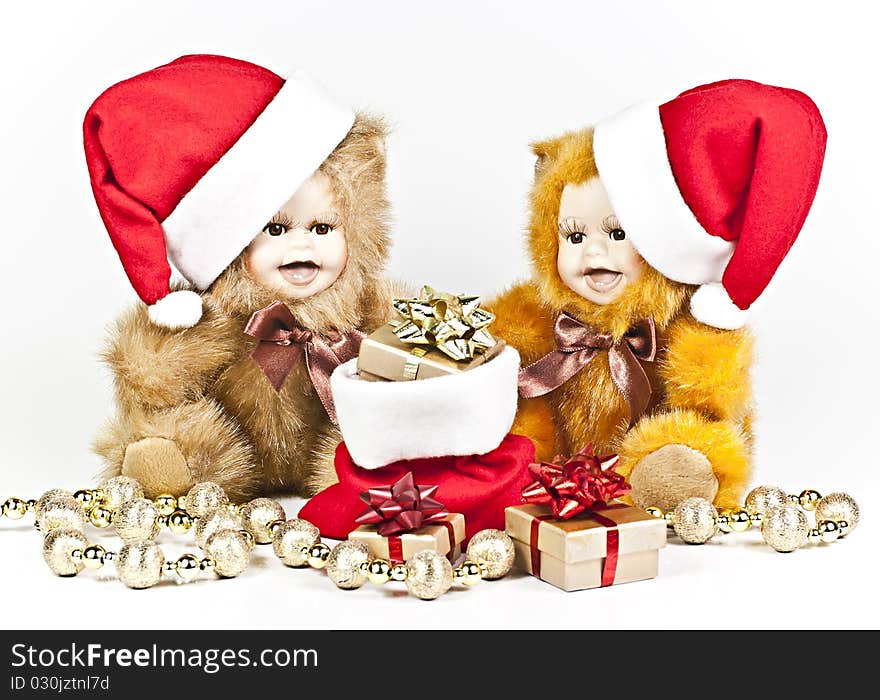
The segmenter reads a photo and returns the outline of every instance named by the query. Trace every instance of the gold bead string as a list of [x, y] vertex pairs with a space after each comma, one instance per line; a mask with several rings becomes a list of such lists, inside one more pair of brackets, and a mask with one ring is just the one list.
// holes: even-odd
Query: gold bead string
[[[199, 520], [187, 510], [187, 498], [163, 494], [152, 500], [143, 498], [142, 486], [131, 477], [119, 476], [108, 479], [99, 489], [82, 489], [73, 493], [60, 489], [51, 489], [35, 500], [9, 498], [2, 506], [2, 513], [13, 519], [19, 519], [28, 511], [35, 512], [35, 526], [44, 536], [43, 556], [54, 573], [64, 576], [76, 575], [84, 569], [100, 569], [108, 562], [114, 562], [120, 579], [133, 589], [154, 586], [162, 576], [175, 578], [180, 581], [192, 581], [202, 572], [213, 572], [222, 577], [238, 576], [246, 567], [256, 539], [239, 520], [228, 527], [206, 534], [203, 557], [185, 554], [175, 560], [166, 560], [160, 548], [153, 541], [163, 526], [175, 534], [185, 534]], [[87, 522], [101, 529], [114, 525], [124, 544], [118, 552], [108, 551], [102, 545], [89, 543], [82, 531]], [[237, 513], [240, 507], [230, 504], [220, 488], [212, 484], [200, 484], [189, 491], [201, 507], [212, 506], [209, 495], [219, 491], [222, 495], [221, 509]]]
[[[305, 520], [276, 521], [267, 524], [275, 553], [282, 562], [291, 567], [300, 568], [306, 565], [316, 569], [325, 569], [331, 579], [339, 588], [348, 589], [359, 588], [366, 582], [381, 585], [394, 581], [405, 583], [409, 592], [417, 597], [428, 600], [437, 598], [448, 590], [454, 583], [470, 587], [485, 579], [497, 579], [507, 574], [512, 566], [514, 554], [512, 541], [507, 534], [496, 530], [485, 530], [476, 534], [469, 545], [465, 561], [454, 567], [443, 554], [428, 550], [419, 552], [408, 562], [396, 563], [380, 557], [372, 557], [367, 546], [361, 542], [349, 540], [340, 542], [332, 549], [321, 540], [317, 529]], [[292, 531], [296, 536], [291, 543], [285, 543], [286, 535]]]
[[[200, 558], [192, 554], [182, 554], [177, 560], [169, 560], [164, 563], [162, 573], [168, 577], [176, 575], [181, 581], [193, 581], [200, 571], [212, 571], [215, 566], [215, 562], [212, 558], [207, 556]], [[106, 563], [112, 562], [117, 555], [115, 551], [107, 550], [102, 546], [95, 544], [82, 549], [71, 550], [70, 557], [73, 562], [82, 562], [85, 569], [97, 570], [103, 567]]]
[[[25, 500], [17, 497], [8, 498], [0, 507], [0, 514], [11, 520], [19, 520], [28, 513], [35, 513], [37, 504], [44, 500], [48, 503], [71, 497], [78, 503], [89, 523], [99, 529], [105, 529], [114, 525], [114, 518], [118, 516], [119, 508], [111, 508], [106, 490], [100, 488], [95, 489], [81, 489], [72, 493], [61, 489], [52, 489], [38, 499]], [[185, 496], [178, 497], [168, 494], [162, 494], [151, 500], [156, 512], [154, 520], [159, 529], [167, 527], [174, 534], [185, 534], [192, 527], [194, 520], [185, 509]], [[142, 488], [136, 497], [123, 502], [120, 507], [128, 504], [135, 500], [143, 501]], [[113, 481], [125, 479], [129, 477], [116, 477]], [[35, 520], [35, 528], [40, 529], [39, 522]]]
[[[695, 497], [686, 499], [668, 513], [657, 507], [646, 507], [647, 512], [659, 518], [663, 518], [683, 541], [692, 544], [702, 544], [718, 533], [744, 532], [753, 527], [760, 529], [764, 541], [779, 552], [789, 552], [808, 544], [832, 543], [849, 535], [859, 523], [859, 509], [855, 500], [847, 494], [838, 491], [824, 496], [814, 489], [806, 489], [797, 494], [790, 494], [775, 486], [758, 486], [748, 494], [742, 507], [718, 511], [708, 500]], [[806, 514], [811, 514], [816, 522], [812, 526]]]
[[18, 520], [22, 518], [29, 512], [33, 512], [36, 502], [34, 499], [26, 500], [15, 497], [9, 497], [0, 507], [0, 514], [5, 517], [11, 520]]
[[[184, 497], [162, 494], [151, 501], [143, 498], [141, 485], [129, 477], [113, 477], [97, 489], [83, 489], [72, 493], [58, 489], [49, 490], [37, 500], [8, 499], [2, 506], [3, 515], [16, 521], [30, 511], [36, 514], [35, 526], [44, 536], [43, 553], [48, 566], [59, 576], [73, 576], [85, 569], [96, 570], [113, 561], [119, 577], [130, 588], [149, 588], [165, 577], [188, 583], [206, 571], [221, 577], [236, 577], [245, 570], [255, 544], [270, 544], [281, 561], [289, 566], [323, 569], [339, 588], [359, 588], [366, 580], [380, 585], [392, 581], [404, 582], [409, 592], [423, 599], [435, 599], [455, 583], [471, 586], [486, 578], [493, 579], [506, 575], [513, 564], [513, 542], [506, 533], [488, 529], [474, 535], [468, 548], [468, 559], [454, 567], [444, 556], [430, 550], [417, 553], [409, 562], [397, 563], [370, 556], [367, 546], [360, 542], [342, 541], [332, 549], [320, 539], [319, 530], [303, 519], [285, 520], [284, 509], [273, 499], [259, 498], [241, 505], [231, 503], [222, 488], [210, 482], [197, 483]], [[187, 553], [174, 560], [166, 560], [159, 546], [153, 542], [160, 527], [166, 527], [174, 534], [182, 535], [195, 527], [197, 543], [203, 540], [204, 558]], [[125, 543], [118, 553], [88, 541], [82, 531], [86, 522], [103, 529], [114, 525]]]
[[[146, 541], [126, 543], [118, 552], [106, 549], [100, 544], [87, 544], [83, 537], [82, 546], [69, 549], [71, 538], [75, 538], [77, 534], [74, 530], [57, 529], [50, 532], [44, 540], [44, 556], [51, 569], [58, 575], [67, 576], [77, 575], [82, 569], [97, 570], [112, 562], [116, 563], [118, 577], [131, 588], [145, 588], [157, 584], [162, 577], [175, 578], [180, 582], [192, 582], [203, 572], [216, 572], [217, 561], [209, 555], [200, 557], [187, 553], [174, 560], [165, 560], [161, 550], [156, 544]], [[251, 537], [247, 547], [253, 548], [253, 541]]]
[[[156, 510], [155, 523], [160, 528], [166, 528], [176, 535], [182, 535], [189, 531], [195, 521], [185, 509], [185, 496], [177, 497], [170, 494], [162, 494], [151, 500]], [[97, 528], [102, 529], [114, 526], [114, 518], [118, 518], [118, 509], [114, 510], [107, 506], [105, 492], [101, 489], [76, 491], [74, 496], [82, 505], [91, 524]]]

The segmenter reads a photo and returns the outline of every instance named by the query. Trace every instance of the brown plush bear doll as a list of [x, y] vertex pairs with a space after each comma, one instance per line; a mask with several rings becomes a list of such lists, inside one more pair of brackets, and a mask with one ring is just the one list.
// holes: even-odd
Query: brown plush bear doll
[[[122, 473], [140, 479], [148, 496], [185, 493], [195, 482], [210, 480], [220, 484], [234, 500], [282, 489], [310, 495], [336, 481], [331, 461], [338, 437], [328, 379], [336, 365], [356, 356], [361, 336], [386, 322], [392, 293], [382, 275], [389, 246], [383, 121], [340, 106], [306, 76], [297, 72], [284, 78], [254, 64], [218, 56], [187, 56], [111, 87], [91, 106], [85, 121], [86, 154], [97, 204], [130, 280], [143, 301], [117, 322], [104, 355], [114, 374], [118, 412], [98, 436], [95, 449], [106, 462], [105, 477]], [[170, 289], [168, 257], [190, 284]]]
[[816, 190], [824, 154], [825, 128], [816, 106], [803, 93], [742, 80], [729, 80], [693, 89], [664, 104], [639, 104], [594, 126], [534, 145], [537, 160], [528, 243], [534, 267], [533, 279], [510, 289], [490, 305], [498, 317], [492, 330], [519, 349], [524, 367], [520, 376], [520, 409], [512, 431], [532, 437], [540, 460], [573, 453], [592, 441], [597, 451], [620, 453], [619, 471], [630, 479], [635, 504], [669, 509], [688, 496], [702, 496], [726, 508], [739, 503], [750, 472], [752, 417], [750, 378], [753, 342], [744, 324], [747, 307], [760, 295], [801, 229]]

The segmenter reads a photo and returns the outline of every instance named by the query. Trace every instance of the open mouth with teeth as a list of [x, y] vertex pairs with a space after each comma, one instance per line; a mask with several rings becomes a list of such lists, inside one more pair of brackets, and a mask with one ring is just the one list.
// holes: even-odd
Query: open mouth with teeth
[[296, 261], [280, 266], [278, 269], [286, 281], [296, 286], [306, 286], [314, 280], [320, 270], [320, 266], [316, 263], [312, 261]]
[[608, 292], [617, 287], [623, 277], [621, 272], [603, 268], [588, 268], [584, 274], [585, 280], [588, 286], [594, 291], [602, 293]]

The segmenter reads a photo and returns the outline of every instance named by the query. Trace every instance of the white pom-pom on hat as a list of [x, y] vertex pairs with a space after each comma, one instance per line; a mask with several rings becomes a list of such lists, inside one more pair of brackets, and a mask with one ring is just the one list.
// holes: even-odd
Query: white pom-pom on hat
[[727, 330], [734, 330], [743, 327], [749, 318], [749, 311], [740, 309], [731, 299], [721, 283], [711, 283], [700, 286], [692, 296], [690, 304], [691, 313], [698, 321], [717, 328]]
[[153, 323], [171, 329], [178, 329], [196, 326], [202, 315], [202, 300], [199, 294], [186, 290], [172, 292], [148, 307], [149, 317]]

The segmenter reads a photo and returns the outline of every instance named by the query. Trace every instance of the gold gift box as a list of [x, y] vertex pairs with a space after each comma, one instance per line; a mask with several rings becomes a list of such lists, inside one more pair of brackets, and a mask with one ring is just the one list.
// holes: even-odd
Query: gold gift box
[[[637, 507], [615, 503], [594, 511], [602, 518], [615, 522], [614, 528], [601, 524], [587, 512], [567, 520], [554, 519], [548, 505], [532, 504], [508, 507], [505, 511], [506, 531], [514, 540], [518, 567], [566, 591], [572, 591], [653, 578], [657, 576], [659, 551], [666, 543], [666, 522]], [[609, 549], [614, 550], [616, 538], [616, 557], [608, 558]]]
[[[430, 550], [446, 556], [453, 564], [461, 555], [461, 545], [465, 536], [465, 520], [463, 515], [458, 513], [449, 513], [446, 517], [406, 533], [390, 537], [380, 535], [377, 531], [378, 525], [372, 524], [360, 526], [349, 534], [348, 539], [362, 542], [367, 545], [373, 557], [396, 561], [406, 561], [419, 551]], [[395, 554], [393, 547], [398, 547], [399, 551]]]
[[373, 381], [402, 381], [438, 377], [468, 370], [480, 365], [494, 357], [503, 349], [504, 342], [499, 340], [493, 347], [469, 361], [456, 361], [437, 349], [429, 346], [402, 342], [395, 334], [395, 328], [401, 323], [392, 321], [379, 328], [362, 341], [357, 362], [358, 374], [362, 378]]

